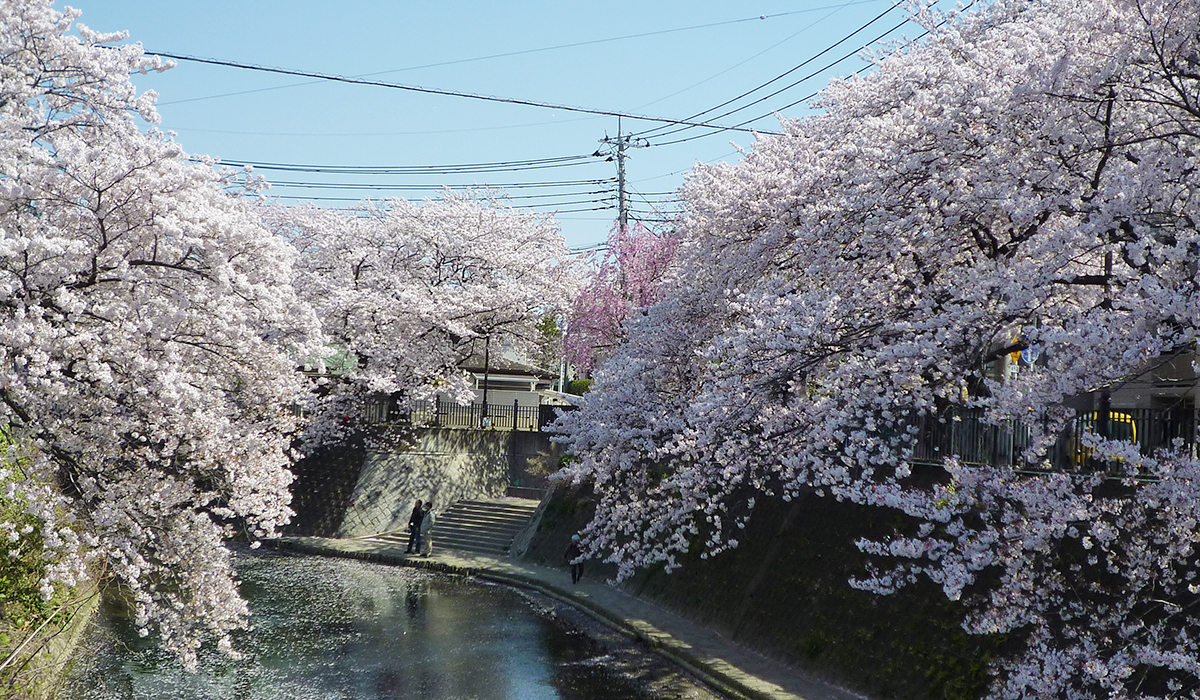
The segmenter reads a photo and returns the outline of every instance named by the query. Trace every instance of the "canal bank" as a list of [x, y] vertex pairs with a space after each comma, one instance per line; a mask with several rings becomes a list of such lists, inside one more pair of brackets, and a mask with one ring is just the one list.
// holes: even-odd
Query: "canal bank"
[[437, 550], [428, 559], [407, 555], [398, 547], [363, 540], [310, 537], [288, 537], [269, 543], [276, 547], [303, 553], [352, 558], [399, 566], [407, 566], [472, 577], [536, 591], [577, 608], [670, 659], [708, 685], [733, 697], [754, 700], [862, 700], [861, 696], [811, 677], [798, 670], [745, 648], [712, 631], [651, 603], [631, 596], [600, 581], [585, 578], [579, 585], [572, 585], [568, 571], [463, 551]]

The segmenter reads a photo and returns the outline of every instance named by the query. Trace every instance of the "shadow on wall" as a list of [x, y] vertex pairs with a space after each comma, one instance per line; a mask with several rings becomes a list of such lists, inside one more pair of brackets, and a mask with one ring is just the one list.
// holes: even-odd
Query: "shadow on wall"
[[343, 446], [326, 449], [297, 463], [293, 469], [296, 476], [292, 486], [294, 517], [285, 534], [333, 537], [356, 537], [406, 529], [414, 500], [432, 500], [436, 511], [443, 512], [456, 500], [504, 496], [508, 485], [545, 489], [547, 475], [557, 469], [562, 449], [542, 433], [386, 426]]
[[337, 533], [341, 537], [355, 537], [405, 529], [414, 500], [433, 501], [436, 512], [444, 511], [455, 500], [503, 496], [510, 481], [510, 433], [505, 431], [487, 431], [442, 428], [415, 430], [399, 441], [378, 442], [365, 450], [358, 478]]
[[[879, 539], [888, 535], [905, 517], [894, 511], [858, 506], [808, 494], [789, 503], [761, 496], [737, 548], [703, 559], [697, 549], [680, 556], [681, 568], [668, 574], [658, 565], [643, 570], [621, 585], [627, 593], [663, 606], [769, 656], [797, 666], [814, 675], [876, 698], [915, 700], [976, 700], [987, 693], [989, 660], [1002, 653], [1010, 638], [967, 635], [960, 626], [964, 607], [947, 599], [937, 587], [924, 580], [883, 598], [850, 587], [847, 579], [865, 571], [865, 557], [854, 544], [859, 538]], [[566, 570], [564, 551], [571, 535], [585, 526], [594, 513], [594, 497], [589, 486], [574, 487], [562, 485], [545, 500], [542, 517], [522, 560]], [[584, 577], [602, 581], [616, 574], [614, 565], [589, 560]]]
[[551, 442], [547, 434], [538, 432], [517, 432], [511, 434], [513, 458], [512, 486], [550, 490], [551, 486], [548, 477], [559, 469], [564, 450], [560, 443]]
[[291, 485], [292, 500], [291, 506], [295, 514], [290, 523], [282, 529], [286, 535], [336, 536], [351, 501], [363, 462], [365, 450], [361, 439], [345, 445], [339, 445], [321, 450], [298, 461], [292, 468], [294, 479]]

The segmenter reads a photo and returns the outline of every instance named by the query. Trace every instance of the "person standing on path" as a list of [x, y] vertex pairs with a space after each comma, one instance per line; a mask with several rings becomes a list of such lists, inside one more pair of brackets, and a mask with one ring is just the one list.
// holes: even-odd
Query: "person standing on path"
[[408, 533], [409, 537], [405, 552], [408, 554], [415, 554], [419, 552], [421, 547], [420, 528], [421, 522], [424, 514], [422, 501], [418, 499], [410, 515], [408, 523]]
[[420, 526], [420, 540], [421, 556], [426, 557], [430, 557], [432, 546], [432, 541], [431, 530], [435, 523], [435, 519], [432, 502], [428, 502], [425, 506]]
[[574, 561], [582, 555], [581, 543], [581, 538], [578, 534], [574, 534], [564, 553], [564, 557], [570, 565], [570, 571], [573, 584], [577, 584], [582, 577], [583, 569], [583, 561]]

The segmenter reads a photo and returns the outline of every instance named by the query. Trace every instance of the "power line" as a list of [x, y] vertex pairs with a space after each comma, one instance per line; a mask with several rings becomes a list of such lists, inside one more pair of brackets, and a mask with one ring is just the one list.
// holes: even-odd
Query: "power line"
[[676, 91], [635, 108], [640, 110], [691, 90], [720, 76], [730, 72], [739, 67], [746, 64], [788, 42], [824, 21], [846, 7], [860, 3], [854, 2], [836, 6], [830, 6], [814, 9], [832, 9], [830, 13], [811, 23], [787, 37], [755, 53], [719, 72], [689, 86]]
[[346, 175], [454, 175], [517, 172], [576, 166], [590, 164], [586, 162], [576, 162], [552, 164], [484, 167], [459, 169], [427, 170], [404, 169], [404, 166], [355, 166], [283, 164], [262, 164], [250, 162], [223, 160], [220, 164], [235, 167], [251, 167], [256, 170], [302, 173], [320, 173]]
[[[612, 217], [584, 216], [571, 216], [568, 214], [577, 213], [585, 213], [593, 211], [602, 211], [609, 210], [613, 207], [600, 207], [577, 210], [557, 210], [552, 212], [556, 220], [589, 221], [613, 221]], [[361, 211], [361, 207], [357, 206], [330, 206], [326, 207], [321, 207], [324, 211], [355, 212]], [[377, 204], [382, 203], [386, 203], [386, 200], [369, 200], [373, 203]], [[551, 212], [536, 212], [534, 213], [545, 214]], [[354, 200], [359, 204], [364, 200]], [[296, 198], [303, 200], [307, 198]], [[281, 199], [284, 197], [276, 197]]]
[[[347, 138], [376, 138], [384, 136], [404, 136], [465, 133], [511, 129], [520, 129], [537, 126], [555, 125], [588, 120], [592, 117], [578, 117], [569, 119], [520, 124], [494, 125], [489, 126], [452, 129], [409, 131], [365, 132], [308, 132], [262, 131], [223, 130], [188, 127], [175, 125], [173, 130], [200, 133], [268, 137], [282, 137], [287, 138], [298, 137]], [[156, 106], [165, 106], [188, 101], [180, 101], [157, 102]]]
[[[662, 197], [673, 196], [677, 194], [677, 191], [673, 191], [653, 192], [639, 192], [637, 193], [644, 197]], [[637, 192], [637, 191], [630, 187], [631, 191]]]
[[[717, 118], [724, 117], [764, 101], [819, 74], [825, 70], [857, 54], [860, 49], [850, 53], [790, 85], [737, 109], [721, 114]], [[762, 115], [740, 122], [737, 126], [741, 127], [795, 106], [815, 97], [820, 94], [819, 90], [807, 96]], [[678, 144], [710, 136], [717, 132], [709, 132], [670, 141], [653, 143], [652, 145], [659, 146]], [[879, 41], [905, 24], [908, 19], [875, 38], [869, 45]], [[916, 42], [930, 34], [932, 30], [927, 30], [912, 39], [910, 43]], [[973, 6], [979, 0], [972, 0], [964, 6], [960, 12], [964, 12]], [[855, 76], [875, 67], [872, 65], [867, 65], [855, 72]], [[687, 130], [689, 126], [660, 134], [662, 136]], [[938, 23], [935, 28], [943, 26], [949, 19], [947, 18]]]
[[595, 186], [615, 184], [616, 178], [606, 178], [604, 179], [501, 183], [475, 183], [467, 185], [429, 184], [410, 184], [404, 185], [373, 183], [326, 182], [318, 183], [309, 181], [275, 180], [267, 181], [273, 186], [317, 187], [335, 189], [380, 189], [426, 190], [435, 191], [450, 188], [459, 188], [479, 190], [519, 189], [538, 188]]
[[[596, 195], [605, 195], [605, 199], [580, 200], [589, 202], [608, 201], [614, 194], [614, 190], [594, 190], [596, 191], [572, 192], [557, 192], [533, 195], [513, 195], [505, 194], [495, 197], [498, 201], [518, 200], [561, 199], [569, 197], [588, 197]], [[374, 192], [395, 191], [408, 191], [402, 186], [378, 188], [333, 187], [327, 188], [316, 186], [300, 185], [300, 189], [337, 190], [335, 191], [362, 189]], [[381, 195], [389, 198], [396, 195]], [[311, 195], [312, 198], [325, 195]], [[358, 197], [354, 199], [362, 199], [371, 197]], [[447, 187], [442, 189], [456, 189]], [[457, 188], [461, 190], [471, 188]], [[275, 191], [273, 186], [271, 192]], [[300, 195], [288, 195], [292, 196], [302, 196]]]
[[[855, 49], [794, 82], [746, 104], [723, 113], [716, 118], [730, 115], [759, 104], [815, 77], [827, 70], [855, 56], [865, 48], [889, 35], [909, 22], [906, 18], [861, 47]], [[842, 43], [854, 34], [852, 34], [831, 46], [787, 72], [757, 87], [706, 111], [703, 114], [727, 105], [760, 89], [805, 66]], [[685, 126], [661, 132], [655, 135], [659, 138], [688, 130], [692, 127]], [[739, 126], [756, 121], [779, 111], [774, 110], [769, 113], [741, 123]], [[860, 31], [888, 13], [884, 12], [855, 32]], [[664, 145], [683, 141], [672, 141], [665, 143], [658, 143], [654, 145]], [[859, 71], [866, 70], [868, 66]]]
[[[637, 181], [641, 182], [648, 182], [654, 180], [680, 175], [691, 170], [691, 168], [683, 170], [680, 170], [656, 176], [652, 176], [647, 178], [642, 178]], [[711, 164], [729, 157], [742, 154], [742, 150], [736, 150], [717, 157], [704, 162]]]
[[[572, 206], [610, 201], [614, 194], [615, 178], [594, 178], [590, 179], [553, 180], [500, 183], [398, 183], [306, 180], [267, 180], [272, 189], [268, 195], [286, 199], [338, 202], [359, 201], [373, 197], [396, 196], [414, 198], [447, 191], [491, 192], [499, 199], [527, 206]], [[225, 164], [248, 165], [265, 170], [284, 169], [288, 172], [313, 172], [319, 174], [339, 173], [345, 175], [414, 175], [425, 177], [432, 175], [447, 175], [454, 176], [484, 172], [508, 172], [525, 169], [575, 164], [582, 159], [590, 160], [593, 156], [570, 156], [566, 157], [442, 165], [399, 166], [362, 166], [308, 165], [284, 163], [234, 162]], [[344, 191], [350, 196], [330, 196], [324, 192]], [[528, 194], [511, 194], [510, 189], [536, 192]], [[593, 199], [598, 195], [604, 195], [603, 199]], [[546, 199], [554, 202], [542, 204]], [[298, 194], [306, 190], [311, 193]]]
[[630, 191], [647, 202], [652, 198], [661, 201], [679, 201], [678, 191], [661, 192], [657, 193], [640, 191], [630, 186]]
[[579, 246], [568, 248], [569, 256], [588, 256], [603, 251], [608, 251], [610, 247], [607, 241], [608, 240], [588, 245]]
[[[509, 98], [418, 86], [309, 72], [169, 53], [145, 51], [145, 53], [177, 60], [277, 74], [298, 76], [357, 85], [366, 85], [422, 93], [541, 108], [604, 116], [611, 116], [676, 125], [704, 126], [717, 129], [752, 132], [756, 130], [671, 119], [606, 110], [584, 108], [523, 99]], [[758, 131], [758, 133], [780, 135], [776, 132]]]
[[[737, 96], [701, 112], [694, 114], [686, 119], [692, 120], [719, 109], [768, 86], [799, 70], [847, 41], [896, 9], [899, 5], [894, 4], [855, 30], [793, 68]], [[657, 127], [636, 135], [647, 138], [651, 137], [656, 131], [660, 131], [666, 127]], [[823, 69], [824, 71], [836, 63]], [[813, 76], [807, 76], [805, 81]], [[908, 22], [908, 18], [901, 25]], [[668, 134], [658, 134], [659, 136]]]
[[[589, 204], [597, 204], [607, 202], [611, 198], [603, 198], [590, 200], [570, 201], [531, 205], [523, 208], [536, 208], [543, 210], [553, 209], [555, 213], [568, 213], [610, 210], [616, 208], [615, 204], [577, 209], [560, 209], [564, 207], [576, 207]], [[386, 198], [382, 200], [358, 197], [337, 197], [293, 195], [275, 195], [267, 194], [267, 199], [273, 198], [297, 201], [361, 202], [386, 202]]]
[[510, 172], [582, 165], [595, 162], [593, 154], [551, 158], [438, 165], [396, 165], [374, 166], [330, 165], [262, 162], [246, 160], [223, 160], [222, 164], [234, 167], [246, 167], [270, 171], [376, 175], [435, 175]]
[[[840, 9], [850, 6], [872, 2], [876, 0], [856, 0], [851, 2], [779, 13], [764, 15], [671, 29], [557, 45], [433, 63], [362, 74], [352, 77], [363, 78], [401, 72], [473, 62], [590, 45], [640, 38], [755, 21], [759, 21], [829, 9]], [[315, 84], [320, 80], [302, 82], [279, 86], [274, 86], [160, 103], [162, 105], [168, 105], [269, 91]]]
[[[795, 86], [852, 56], [857, 54], [857, 50], [818, 70], [806, 77], [761, 99], [748, 104], [741, 108], [725, 113], [731, 114], [759, 103]], [[762, 114], [739, 123], [739, 126], [752, 123], [807, 101], [819, 95], [821, 91], [817, 90], [802, 98], [765, 114]], [[652, 143], [653, 146], [664, 146], [688, 142], [713, 135], [721, 132], [713, 131], [668, 141], [660, 141]], [[681, 129], [660, 133], [659, 137], [666, 136], [688, 130], [682, 127]], [[854, 75], [860, 74], [874, 67], [869, 65], [857, 70]]]
[[533, 53], [619, 41], [715, 27], [748, 22], [754, 22], [786, 16], [832, 9], [841, 9], [848, 6], [871, 2], [875, 0], [858, 0], [856, 1], [779, 13], [758, 15], [744, 18], [678, 28], [652, 31], [629, 35], [516, 51], [464, 59], [460, 59], [365, 74], [369, 76], [459, 64], [469, 62], [522, 55]]
[[[283, 183], [269, 182], [272, 188], [278, 187], [302, 189], [327, 190], [361, 190], [375, 192], [423, 192], [453, 190], [464, 191], [468, 190], [475, 191], [479, 189], [469, 186], [445, 186], [437, 188], [415, 189], [402, 185], [390, 185], [360, 186], [341, 184], [327, 186], [322, 183]], [[613, 189], [603, 189], [601, 190], [571, 191], [560, 191], [542, 194], [522, 195], [503, 194], [496, 197], [502, 199], [519, 199], [523, 200], [532, 199], [559, 198], [566, 196], [582, 196], [606, 194], [613, 194]]]
[[652, 197], [656, 198], [659, 203], [671, 203], [680, 201], [677, 192], [650, 193], [642, 192], [630, 186], [629, 191], [638, 197], [644, 202], [653, 206], [655, 203], [651, 201]]
[[611, 205], [588, 208], [576, 209], [557, 209], [552, 212], [556, 215], [562, 213], [575, 213], [611, 210], [615, 208], [615, 204]]

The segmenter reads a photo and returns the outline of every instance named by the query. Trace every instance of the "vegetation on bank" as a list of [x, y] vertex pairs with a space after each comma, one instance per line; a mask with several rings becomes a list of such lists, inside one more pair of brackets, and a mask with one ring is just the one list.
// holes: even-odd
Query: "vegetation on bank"
[[19, 492], [5, 487], [22, 476], [23, 461], [13, 455], [12, 440], [0, 426], [0, 544], [4, 545], [0, 551], [0, 699], [50, 697], [55, 682], [64, 664], [59, 656], [63, 648], [63, 639], [72, 629], [76, 616], [92, 602], [94, 591], [88, 588], [43, 587], [48, 563], [44, 556], [43, 525], [21, 502], [23, 497]]

